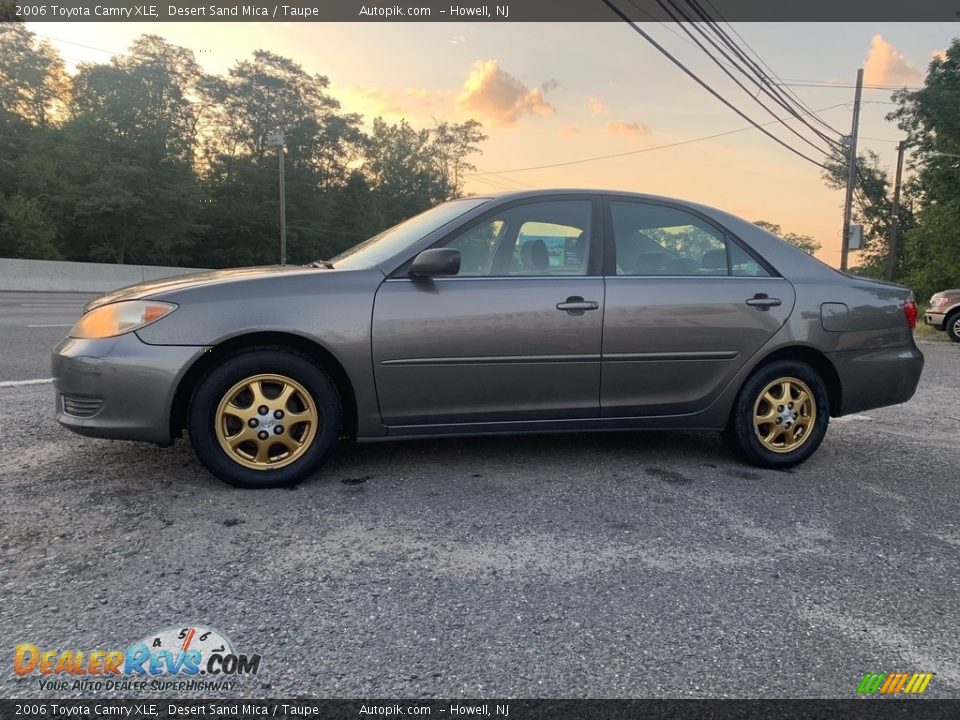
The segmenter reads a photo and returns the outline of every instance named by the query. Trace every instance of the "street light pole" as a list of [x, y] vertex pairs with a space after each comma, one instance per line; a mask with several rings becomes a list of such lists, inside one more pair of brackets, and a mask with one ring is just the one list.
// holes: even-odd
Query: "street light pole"
[[852, 209], [852, 202], [856, 179], [857, 143], [863, 79], [863, 69], [859, 68], [857, 74], [852, 126], [849, 145], [848, 174], [844, 210], [841, 257], [841, 271], [846, 271], [848, 266], [848, 248]]
[[267, 145], [276, 146], [278, 150], [279, 200], [280, 249], [280, 266], [286, 265], [287, 258], [286, 245], [286, 219], [285, 196], [285, 172], [284, 168], [285, 150], [285, 121], [282, 101], [278, 106], [278, 114], [279, 118], [277, 132], [267, 138]]
[[284, 144], [285, 140], [282, 128], [279, 134], [278, 152], [279, 162], [279, 211], [280, 233], [280, 266], [286, 265], [287, 260], [286, 237], [286, 220], [285, 197], [285, 174], [284, 163], [285, 149]]

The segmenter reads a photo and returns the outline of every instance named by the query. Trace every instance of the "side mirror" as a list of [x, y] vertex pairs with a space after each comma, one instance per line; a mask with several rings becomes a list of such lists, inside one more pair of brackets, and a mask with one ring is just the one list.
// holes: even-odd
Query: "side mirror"
[[434, 276], [455, 275], [459, 273], [461, 260], [459, 250], [450, 248], [434, 248], [423, 251], [416, 256], [409, 269], [409, 275], [418, 278], [426, 278]]

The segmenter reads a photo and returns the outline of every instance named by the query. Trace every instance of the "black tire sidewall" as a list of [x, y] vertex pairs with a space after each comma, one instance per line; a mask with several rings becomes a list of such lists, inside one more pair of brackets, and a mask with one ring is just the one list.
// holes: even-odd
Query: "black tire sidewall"
[[[307, 357], [290, 350], [262, 348], [244, 351], [211, 370], [199, 383], [191, 401], [188, 417], [188, 433], [196, 455], [203, 465], [214, 475], [225, 482], [241, 488], [264, 488], [290, 486], [304, 480], [317, 470], [330, 453], [339, 435], [342, 413], [338, 392], [326, 372]], [[217, 407], [224, 394], [235, 384], [245, 378], [264, 373], [284, 375], [301, 384], [311, 396], [321, 419], [317, 434], [310, 446], [299, 459], [289, 465], [273, 470], [256, 470], [242, 466], [231, 459], [221, 447], [216, 437], [215, 418]]]
[[[776, 469], [790, 468], [803, 462], [815, 453], [825, 436], [829, 423], [829, 399], [825, 384], [819, 373], [810, 365], [801, 361], [789, 360], [778, 360], [770, 363], [755, 371], [744, 384], [737, 398], [725, 436], [744, 459], [755, 466]], [[810, 388], [814, 396], [817, 415], [812, 433], [806, 442], [793, 453], [776, 453], [764, 447], [756, 435], [753, 423], [754, 405], [759, 394], [769, 383], [781, 377], [791, 377], [800, 380]]]
[[960, 334], [957, 334], [955, 330], [955, 326], [958, 320], [960, 320], [960, 311], [954, 311], [946, 320], [944, 326], [948, 336], [953, 342], [960, 342]]

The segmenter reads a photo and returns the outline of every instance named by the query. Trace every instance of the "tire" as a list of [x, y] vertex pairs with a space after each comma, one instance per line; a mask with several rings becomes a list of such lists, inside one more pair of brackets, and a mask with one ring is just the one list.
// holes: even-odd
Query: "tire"
[[342, 412], [338, 390], [324, 370], [307, 357], [291, 350], [271, 347], [246, 350], [211, 370], [198, 384], [191, 401], [188, 418], [188, 433], [195, 451], [202, 464], [220, 480], [239, 488], [268, 488], [290, 486], [306, 479], [322, 465], [332, 451], [341, 429]]
[[[773, 469], [786, 469], [800, 464], [812, 456], [823, 440], [829, 423], [829, 400], [825, 384], [816, 370], [806, 363], [792, 360], [777, 360], [756, 370], [743, 385], [736, 399], [728, 426], [723, 435], [728, 444], [745, 460], [755, 466]], [[789, 401], [780, 403], [785, 391], [789, 393]]]
[[945, 322], [945, 329], [950, 339], [955, 342], [960, 342], [960, 311], [958, 311], [949, 316]]

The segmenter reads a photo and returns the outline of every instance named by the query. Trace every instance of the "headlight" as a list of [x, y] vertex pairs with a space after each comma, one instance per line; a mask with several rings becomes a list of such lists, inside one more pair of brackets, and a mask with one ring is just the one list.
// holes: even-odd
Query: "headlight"
[[931, 299], [929, 303], [929, 307], [933, 308], [938, 306], [947, 300], [946, 296], [940, 296], [934, 295]]
[[154, 322], [174, 311], [178, 305], [155, 301], [123, 301], [102, 306], [88, 312], [79, 319], [69, 332], [69, 337], [83, 339], [94, 339], [111, 337], [126, 333]]

